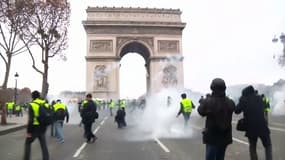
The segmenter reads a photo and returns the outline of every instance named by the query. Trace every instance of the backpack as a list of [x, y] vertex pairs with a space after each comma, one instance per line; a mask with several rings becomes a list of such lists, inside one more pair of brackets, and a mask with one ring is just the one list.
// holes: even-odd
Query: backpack
[[38, 104], [40, 103], [31, 102], [36, 104], [39, 105], [39, 117], [38, 115], [37, 119], [40, 124], [41, 125], [43, 126], [47, 126], [53, 123], [54, 119], [54, 118], [53, 114], [54, 115], [52, 110], [48, 108], [46, 108], [44, 104]]
[[55, 113], [55, 118], [58, 120], [59, 119], [63, 120], [64, 119], [66, 115], [66, 111], [63, 109], [62, 108], [58, 109]]

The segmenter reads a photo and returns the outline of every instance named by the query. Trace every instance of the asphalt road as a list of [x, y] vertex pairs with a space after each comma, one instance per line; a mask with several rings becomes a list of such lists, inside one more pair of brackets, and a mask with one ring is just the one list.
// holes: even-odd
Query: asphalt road
[[[137, 121], [138, 117], [144, 113], [141, 111], [137, 111], [127, 114], [127, 120], [128, 126], [123, 129], [118, 129], [113, 118], [109, 114], [107, 110], [101, 111], [99, 118], [93, 126], [94, 133], [97, 135], [98, 139], [94, 144], [86, 144], [83, 135], [83, 128], [78, 126], [79, 120], [79, 116], [75, 111], [69, 124], [65, 124], [64, 129], [65, 139], [65, 143], [61, 144], [57, 143], [54, 137], [50, 136], [48, 130], [46, 136], [51, 160], [200, 160], [204, 159], [205, 147], [202, 143], [201, 133], [204, 123], [204, 119], [200, 117], [196, 116], [191, 117], [191, 124], [186, 128], [183, 127], [183, 121], [182, 117], [173, 119], [168, 121], [164, 119], [165, 123], [157, 123], [160, 117], [154, 117], [151, 122], [147, 121]], [[25, 135], [25, 130], [21, 130], [6, 135], [0, 136], [0, 150], [1, 160], [21, 160], [23, 155]], [[284, 149], [285, 145], [285, 132], [284, 117], [271, 117], [270, 122], [271, 135], [272, 139], [274, 160], [285, 160], [285, 155]], [[226, 160], [249, 160], [248, 143], [242, 132], [239, 132], [233, 129], [234, 142], [228, 148], [226, 152]], [[32, 146], [32, 160], [41, 160], [41, 151], [38, 141], [35, 141]], [[264, 159], [264, 150], [260, 141], [258, 143], [258, 153], [260, 159]], [[233, 124], [234, 128], [237, 117], [234, 117]], [[156, 127], [159, 125], [165, 127]]]

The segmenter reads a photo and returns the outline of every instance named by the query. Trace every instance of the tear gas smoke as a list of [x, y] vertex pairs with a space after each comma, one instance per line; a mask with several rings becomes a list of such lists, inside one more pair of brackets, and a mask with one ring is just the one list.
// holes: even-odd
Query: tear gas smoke
[[275, 115], [285, 115], [285, 86], [284, 84], [281, 88], [273, 93], [273, 97], [272, 98], [274, 103], [273, 104], [275, 105], [271, 106], [272, 108], [272, 114]]
[[[191, 124], [192, 114], [188, 126], [184, 127], [184, 119], [181, 114], [177, 119], [176, 116], [180, 108], [179, 104], [181, 99], [180, 96], [181, 93], [174, 89], [168, 89], [153, 95], [146, 97], [146, 105], [145, 109], [134, 114], [135, 118], [135, 122], [136, 130], [140, 135], [136, 135], [134, 139], [137, 140], [143, 140], [157, 138], [175, 138], [188, 137], [192, 136], [192, 129], [190, 128]], [[168, 97], [171, 97], [171, 102], [168, 106], [167, 101]]]

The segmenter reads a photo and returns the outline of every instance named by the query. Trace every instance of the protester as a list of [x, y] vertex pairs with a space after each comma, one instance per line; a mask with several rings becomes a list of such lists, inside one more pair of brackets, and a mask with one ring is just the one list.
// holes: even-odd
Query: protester
[[237, 105], [235, 112], [237, 114], [243, 113], [246, 126], [245, 131], [245, 135], [248, 139], [249, 143], [249, 147], [250, 159], [253, 160], [258, 160], [257, 150], [256, 152], [257, 142], [258, 138], [260, 138], [265, 149], [265, 152], [266, 160], [272, 160], [272, 147], [270, 135], [270, 130], [269, 130], [266, 118], [263, 113], [266, 111], [266, 105], [263, 100], [262, 97], [255, 93], [254, 87], [250, 85], [246, 87], [242, 90], [242, 94]]
[[113, 110], [115, 106], [115, 102], [111, 99], [108, 105], [109, 107], [110, 112], [110, 116], [113, 116]]
[[188, 122], [190, 118], [191, 113], [193, 108], [195, 108], [195, 106], [192, 101], [191, 99], [187, 98], [187, 97], [186, 93], [182, 93], [184, 94], [181, 94], [181, 97], [182, 99], [180, 103], [180, 108], [179, 112], [178, 112], [176, 117], [180, 117], [179, 116], [182, 112], [184, 119], [184, 126], [187, 126]]
[[87, 94], [86, 97], [86, 101], [85, 99], [82, 103], [82, 107], [81, 112], [82, 122], [84, 125], [84, 133], [86, 140], [87, 138], [87, 143], [94, 143], [94, 142], [97, 138], [92, 132], [92, 124], [95, 122], [96, 116], [97, 111], [96, 113], [97, 108], [96, 103], [92, 100], [92, 96], [91, 94]]
[[226, 85], [223, 79], [219, 78], [215, 78], [212, 82], [210, 87], [213, 93], [207, 95], [205, 99], [204, 98], [199, 100], [200, 104], [198, 108], [198, 112], [201, 116], [206, 117], [205, 128], [203, 132], [203, 141], [206, 145], [206, 160], [224, 160], [226, 149], [228, 145], [232, 143], [232, 127], [231, 123], [232, 119], [232, 115], [234, 111], [235, 106], [234, 102], [230, 98], [226, 97], [225, 90], [226, 92]]
[[47, 146], [46, 141], [45, 134], [46, 130], [46, 126], [42, 124], [41, 125], [37, 119], [38, 115], [39, 117], [39, 112], [40, 104], [42, 104], [46, 102], [40, 98], [40, 93], [37, 91], [33, 91], [32, 94], [32, 98], [33, 100], [28, 107], [28, 119], [27, 130], [27, 134], [25, 142], [24, 159], [25, 160], [30, 160], [31, 146], [31, 145], [36, 138], [40, 139], [39, 140], [42, 151], [42, 156], [43, 160], [49, 160], [49, 155]]
[[59, 98], [55, 104], [54, 103], [53, 109], [54, 107], [55, 117], [55, 124], [54, 122], [55, 128], [55, 135], [59, 143], [64, 143], [64, 136], [63, 127], [64, 121], [66, 118], [66, 123], [68, 123], [69, 119], [69, 113], [67, 107], [64, 103], [63, 104]]
[[126, 114], [124, 108], [119, 108], [117, 111], [115, 118], [115, 122], [117, 122], [117, 124], [118, 128], [122, 128], [126, 126], [125, 116]]

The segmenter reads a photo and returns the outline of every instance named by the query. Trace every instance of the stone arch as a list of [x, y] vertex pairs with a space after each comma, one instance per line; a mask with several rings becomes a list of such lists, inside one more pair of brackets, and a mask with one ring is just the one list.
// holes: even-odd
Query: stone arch
[[181, 22], [181, 17], [182, 12], [178, 9], [137, 8], [111, 7], [87, 7], [87, 19], [82, 22], [87, 35], [87, 43], [86, 68], [86, 91], [93, 93], [94, 97], [105, 99], [116, 99], [120, 98], [119, 76], [119, 71], [120, 61], [123, 56], [131, 52], [139, 53], [145, 60], [145, 65], [147, 73], [147, 90], [148, 94], [155, 93], [165, 88], [174, 87], [177, 89], [184, 89], [182, 45], [182, 32], [186, 25], [185, 23]]

